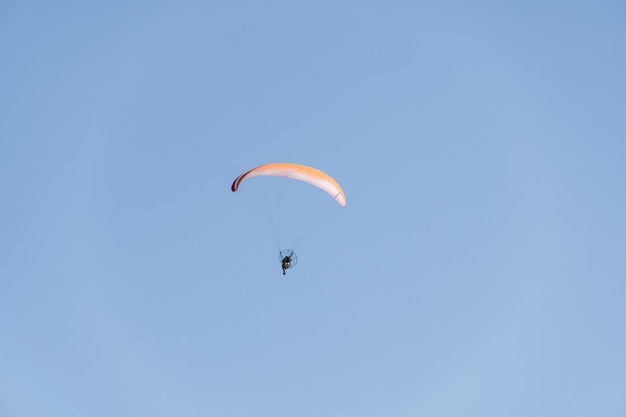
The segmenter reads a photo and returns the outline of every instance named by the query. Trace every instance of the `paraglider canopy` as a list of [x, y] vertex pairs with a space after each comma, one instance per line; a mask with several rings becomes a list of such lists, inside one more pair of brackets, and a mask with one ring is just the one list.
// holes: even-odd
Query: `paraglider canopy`
[[323, 190], [333, 197], [341, 207], [346, 206], [346, 198], [344, 192], [336, 181], [331, 177], [320, 170], [302, 165], [287, 163], [275, 163], [260, 166], [252, 169], [244, 173], [235, 179], [231, 187], [232, 192], [236, 192], [240, 184], [244, 179], [260, 176], [277, 176], [290, 178], [308, 183]]

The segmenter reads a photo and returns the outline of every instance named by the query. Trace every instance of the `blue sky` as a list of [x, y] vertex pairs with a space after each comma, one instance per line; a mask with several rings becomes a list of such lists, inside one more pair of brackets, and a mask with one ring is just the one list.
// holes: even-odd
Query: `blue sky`
[[[626, 414], [626, 303], [626, 199], [624, 189], [626, 174], [626, 9], [620, 1], [572, 2], [326, 2], [105, 2], [4, 2], [0, 6], [0, 411], [3, 416], [435, 416], [621, 416]], [[235, 177], [251, 167], [270, 162], [297, 162], [327, 171], [343, 186], [349, 204], [323, 220], [298, 248], [299, 264], [283, 278], [275, 249], [229, 186]]]

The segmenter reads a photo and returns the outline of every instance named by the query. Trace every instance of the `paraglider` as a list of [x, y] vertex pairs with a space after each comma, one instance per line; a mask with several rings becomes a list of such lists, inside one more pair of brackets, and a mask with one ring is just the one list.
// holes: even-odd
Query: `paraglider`
[[[346, 203], [346, 198], [342, 189], [336, 181], [327, 174], [317, 169], [302, 165], [290, 163], [273, 163], [259, 166], [249, 170], [238, 176], [231, 185], [231, 192], [238, 191], [243, 182], [256, 177], [281, 177], [288, 182], [273, 183], [264, 190], [259, 182], [247, 188], [248, 194], [254, 194], [253, 190], [258, 188], [256, 198], [249, 205], [254, 214], [258, 214], [268, 224], [267, 228], [271, 233], [279, 250], [279, 254], [283, 275], [297, 264], [297, 257], [294, 251], [299, 244], [330, 206], [344, 207]], [[303, 202], [298, 201], [299, 194], [310, 189], [315, 190], [308, 201]], [[290, 232], [290, 249], [283, 249], [284, 240], [283, 234]], [[303, 184], [296, 187], [305, 187], [306, 190], [289, 188], [290, 184]], [[323, 191], [328, 196], [324, 197], [319, 190]], [[311, 184], [312, 188], [301, 183]]]
[[287, 274], [286, 273], [286, 269], [290, 268], [291, 266], [291, 258], [287, 256], [285, 256], [282, 260], [282, 267], [283, 275]]

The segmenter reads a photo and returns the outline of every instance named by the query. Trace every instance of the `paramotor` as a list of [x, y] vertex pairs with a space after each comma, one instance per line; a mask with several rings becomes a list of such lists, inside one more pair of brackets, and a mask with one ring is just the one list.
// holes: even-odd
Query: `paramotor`
[[[249, 170], [238, 176], [231, 185], [231, 191], [236, 192], [241, 189], [240, 194], [253, 213], [259, 217], [278, 247], [283, 273], [297, 264], [297, 257], [294, 251], [300, 243], [327, 210], [332, 206], [344, 207], [346, 203], [346, 198], [342, 189], [336, 181], [327, 174], [317, 169], [302, 165], [290, 163], [274, 163], [259, 166]], [[251, 178], [260, 177], [274, 178], [275, 182], [264, 183], [260, 180], [251, 181], [250, 186], [246, 185]], [[330, 196], [332, 200], [322, 194], [319, 189]], [[289, 249], [283, 248], [287, 240]], [[242, 182], [247, 186], [242, 188]], [[313, 186], [304, 185], [303, 182]], [[285, 239], [288, 234], [289, 238]]]

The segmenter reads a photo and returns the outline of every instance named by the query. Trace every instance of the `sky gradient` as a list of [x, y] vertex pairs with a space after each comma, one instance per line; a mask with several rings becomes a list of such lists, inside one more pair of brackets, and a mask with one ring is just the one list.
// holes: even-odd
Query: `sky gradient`
[[[240, 416], [424, 416], [433, 417], [626, 416], [626, 192], [626, 7], [620, 1], [570, 2], [374, 2], [142, 2], [3, 2], [0, 10], [0, 417]], [[312, 166], [331, 174], [346, 193], [347, 205], [323, 220], [298, 248], [298, 265], [283, 278], [275, 247], [230, 187], [234, 178], [251, 168], [276, 161]]]

